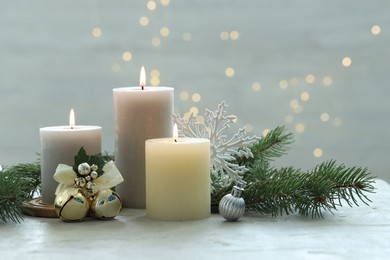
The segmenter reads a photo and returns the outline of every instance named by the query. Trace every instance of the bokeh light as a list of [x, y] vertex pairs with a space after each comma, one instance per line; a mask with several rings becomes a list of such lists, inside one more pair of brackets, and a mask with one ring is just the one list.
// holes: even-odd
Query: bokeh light
[[150, 73], [150, 76], [153, 77], [160, 77], [160, 71], [157, 69], [152, 69]]
[[163, 27], [160, 29], [160, 33], [163, 37], [167, 37], [169, 35], [170, 31], [167, 27]]
[[284, 119], [287, 124], [291, 124], [293, 121], [293, 116], [291, 115], [286, 115]]
[[96, 38], [98, 38], [102, 36], [102, 32], [101, 28], [97, 27], [96, 27], [92, 29], [92, 36]]
[[257, 82], [254, 82], [251, 87], [254, 92], [257, 92], [261, 90], [261, 83]]
[[225, 70], [225, 75], [228, 77], [233, 77], [235, 73], [235, 70], [231, 67], [227, 67]]
[[344, 57], [342, 60], [342, 64], [344, 67], [348, 67], [351, 66], [352, 61], [350, 57]]
[[186, 33], [183, 33], [182, 38], [184, 41], [190, 41], [192, 38], [192, 34], [188, 32], [184, 32]]
[[149, 23], [149, 18], [145, 16], [141, 16], [143, 17], [140, 17], [139, 22], [141, 26], [147, 26]]
[[198, 115], [197, 118], [197, 122], [200, 123], [204, 122], [204, 117], [202, 115]]
[[239, 32], [237, 31], [234, 31], [230, 32], [230, 39], [233, 40], [237, 40], [239, 37]]
[[325, 76], [322, 81], [324, 86], [328, 86], [332, 85], [332, 78], [329, 76]]
[[296, 123], [295, 130], [297, 133], [303, 133], [305, 131], [305, 127], [304, 123], [298, 123], [297, 125]]
[[112, 64], [111, 65], [111, 69], [113, 72], [117, 72], [120, 71], [121, 68], [119, 64], [118, 63], [114, 63]]
[[193, 115], [193, 116], [197, 116], [199, 112], [199, 109], [196, 107], [191, 107], [189, 111], [189, 113]]
[[122, 53], [122, 59], [127, 62], [131, 61], [132, 57], [132, 53], [128, 51], [126, 51]]
[[147, 9], [151, 11], [154, 11], [155, 10], [157, 6], [155, 1], [148, 1], [147, 4]]
[[180, 94], [180, 100], [185, 101], [187, 101], [189, 98], [189, 93], [186, 91], [182, 91]]
[[310, 94], [306, 91], [305, 91], [301, 93], [300, 97], [302, 101], [308, 101], [310, 98]]
[[266, 136], [271, 130], [267, 128], [262, 131], [262, 136]]
[[249, 133], [254, 131], [253, 130], [253, 128], [254, 130], [253, 125], [249, 124], [248, 124], [244, 125], [244, 127], [245, 131]]
[[313, 84], [315, 81], [315, 76], [312, 74], [308, 74], [305, 78], [306, 82], [309, 84]]
[[228, 40], [229, 37], [229, 33], [226, 31], [222, 31], [220, 34], [220, 39], [223, 40]]
[[156, 86], [160, 85], [160, 79], [157, 77], [152, 77], [150, 81], [152, 86]]
[[155, 47], [157, 47], [161, 45], [161, 41], [159, 37], [153, 37], [152, 41], [152, 45]]
[[194, 93], [192, 96], [192, 101], [195, 102], [199, 102], [201, 99], [201, 95], [198, 93]]
[[379, 35], [381, 33], [381, 29], [380, 26], [376, 25], [375, 25], [371, 27], [371, 33], [374, 35]]
[[168, 6], [170, 4], [170, 0], [160, 0], [160, 3], [164, 6]]
[[315, 148], [313, 151], [313, 153], [314, 157], [318, 157], [316, 158], [322, 157], [323, 153], [323, 152], [321, 148]]
[[324, 112], [325, 113], [321, 113], [320, 118], [321, 121], [325, 122], [329, 121], [330, 117], [328, 113]]
[[290, 107], [293, 109], [295, 109], [299, 107], [300, 105], [299, 106], [299, 101], [295, 99], [292, 99], [290, 102]]
[[281, 80], [279, 83], [279, 87], [282, 89], [286, 89], [288, 86], [288, 82], [285, 80]]

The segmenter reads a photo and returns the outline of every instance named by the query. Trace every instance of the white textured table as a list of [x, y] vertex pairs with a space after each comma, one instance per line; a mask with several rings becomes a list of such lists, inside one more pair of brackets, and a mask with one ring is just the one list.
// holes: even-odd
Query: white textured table
[[246, 214], [239, 222], [233, 223], [225, 222], [218, 214], [204, 220], [185, 222], [170, 222], [154, 221], [146, 218], [144, 210], [124, 209], [116, 219], [108, 221], [89, 220], [77, 223], [65, 223], [58, 219], [52, 219], [27, 217], [22, 224], [0, 223], [0, 259], [71, 259], [142, 259], [146, 258], [167, 259], [288, 259], [390, 259], [390, 185], [384, 181], [378, 180], [375, 185], [377, 193], [368, 195], [373, 201], [370, 206], [353, 207], [343, 206], [334, 215], [326, 214], [324, 219], [316, 219], [306, 218], [295, 215], [274, 218], [255, 214]]

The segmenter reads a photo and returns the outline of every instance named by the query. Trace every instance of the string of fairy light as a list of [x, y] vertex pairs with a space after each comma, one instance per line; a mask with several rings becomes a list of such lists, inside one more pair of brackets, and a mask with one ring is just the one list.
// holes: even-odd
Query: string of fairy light
[[[293, 126], [294, 131], [299, 134], [305, 132], [305, 123], [295, 119], [297, 115], [303, 112], [304, 108], [304, 104], [310, 100], [311, 96], [310, 92], [305, 88], [316, 84], [329, 89], [334, 83], [332, 77], [329, 75], [321, 77], [317, 77], [313, 74], [308, 74], [300, 77], [293, 77], [289, 79], [281, 79], [276, 85], [283, 91], [287, 91], [290, 87], [293, 88], [299, 85], [304, 88], [296, 97], [289, 100], [289, 106], [291, 110], [284, 118], [285, 123]], [[335, 127], [341, 127], [343, 123], [343, 119], [324, 110], [318, 117], [319, 121], [325, 123], [330, 123]], [[159, 30], [159, 35], [152, 38], [150, 44], [154, 47], [158, 47], [162, 44], [162, 39], [170, 36], [172, 30], [167, 26], [161, 26]], [[157, 1], [151, 0], [146, 3], [145, 9], [153, 13], [160, 8], [168, 8], [170, 4], [170, 0], [163, 0]], [[200, 93], [191, 93], [184, 90], [179, 93], [179, 99], [184, 102], [192, 101], [195, 104], [201, 101], [202, 97]], [[228, 31], [224, 30], [219, 33], [219, 37], [221, 41], [240, 41], [240, 33], [236, 30]], [[157, 69], [150, 69], [150, 85], [155, 86], [160, 85], [160, 71]], [[220, 73], [228, 78], [233, 78], [236, 74], [236, 69], [232, 66], [228, 66]], [[190, 114], [197, 115], [199, 122], [203, 120], [202, 115], [198, 115], [199, 111], [196, 106], [192, 106], [183, 116], [189, 118]], [[340, 65], [347, 69], [352, 66], [352, 58], [348, 56], [340, 57]], [[121, 52], [121, 59], [125, 62], [131, 62], [133, 58], [133, 53], [129, 50]], [[146, 15], [141, 15], [138, 20], [139, 26], [146, 27], [150, 24], [150, 18]], [[370, 32], [373, 37], [379, 36], [381, 32], [381, 26], [377, 25], [371, 25]], [[251, 91], [256, 92], [261, 91], [263, 87], [261, 81], [255, 81], [250, 86]], [[91, 33], [94, 38], [101, 38], [104, 32], [97, 26], [91, 29]], [[312, 151], [313, 156], [318, 158], [323, 156], [323, 149], [319, 147], [314, 147]], [[192, 36], [191, 32], [185, 32], [181, 35], [182, 40], [188, 42], [192, 40]], [[121, 68], [120, 63], [111, 63], [111, 71], [118, 72]], [[247, 132], [254, 132], [254, 127], [250, 124], [245, 124], [245, 128]], [[265, 135], [271, 130], [266, 128], [262, 131], [262, 135]]]

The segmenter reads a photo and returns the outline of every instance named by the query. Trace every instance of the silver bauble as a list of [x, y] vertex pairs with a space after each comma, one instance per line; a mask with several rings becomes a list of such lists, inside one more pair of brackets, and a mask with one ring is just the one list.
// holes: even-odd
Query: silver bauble
[[232, 191], [231, 193], [224, 196], [221, 200], [219, 204], [219, 211], [220, 213], [226, 220], [231, 221], [235, 221], [242, 217], [244, 215], [245, 209], [245, 202], [241, 195], [244, 190], [243, 188], [236, 186], [234, 186]]
[[85, 186], [86, 185], [86, 181], [85, 178], [81, 177], [77, 178], [74, 180], [74, 181], [77, 187], [81, 188]]
[[86, 175], [90, 173], [91, 172], [91, 168], [89, 164], [87, 163], [81, 163], [78, 167], [78, 171], [80, 175]]
[[91, 167], [92, 172], [93, 171], [97, 171], [98, 170], [98, 166], [96, 164], [92, 164]]
[[91, 178], [94, 179], [98, 177], [98, 173], [96, 171], [92, 171], [90, 175]]
[[70, 194], [66, 193], [57, 195], [54, 202], [55, 210], [57, 214], [62, 220], [67, 221], [79, 221], [86, 217], [88, 213], [90, 206], [89, 201], [80, 190], [75, 194]]
[[122, 202], [118, 194], [110, 189], [108, 189], [100, 191], [96, 194], [91, 206], [91, 212], [92, 216], [97, 217], [95, 218], [106, 219], [113, 218], [118, 215], [118, 214], [122, 207]]

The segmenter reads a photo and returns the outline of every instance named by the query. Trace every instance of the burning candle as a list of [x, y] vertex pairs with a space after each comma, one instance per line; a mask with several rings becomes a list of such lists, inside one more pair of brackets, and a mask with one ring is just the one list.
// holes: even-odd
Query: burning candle
[[40, 128], [41, 154], [41, 175], [42, 197], [42, 201], [46, 203], [54, 203], [55, 191], [58, 183], [52, 178], [59, 163], [63, 164], [74, 165], [74, 157], [82, 146], [86, 150], [87, 154], [96, 154], [101, 152], [101, 141], [102, 129], [98, 126], [83, 126], [75, 124], [75, 118], [73, 108], [70, 113], [69, 125], [65, 126], [56, 126]]
[[194, 138], [179, 138], [175, 132], [173, 138], [167, 138], [151, 139], [146, 141], [146, 213], [149, 218], [160, 220], [192, 220], [205, 218], [210, 216], [210, 143], [208, 139]]
[[113, 89], [113, 93], [116, 125], [116, 140], [115, 163], [125, 181], [117, 186], [117, 191], [121, 196], [124, 207], [137, 208], [145, 208], [145, 140], [153, 138], [166, 137], [171, 136], [172, 125], [173, 99], [174, 89], [169, 87], [156, 87], [146, 86], [145, 72], [143, 66], [140, 75], [140, 86], [136, 87], [126, 87]]

